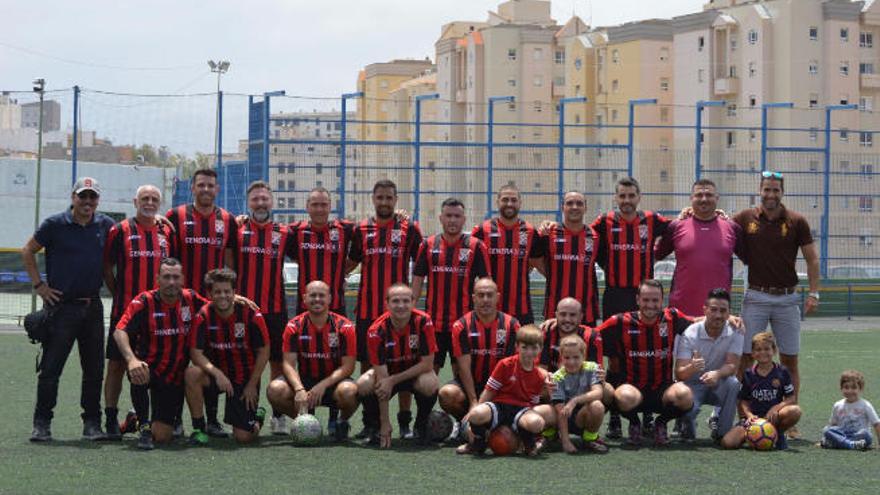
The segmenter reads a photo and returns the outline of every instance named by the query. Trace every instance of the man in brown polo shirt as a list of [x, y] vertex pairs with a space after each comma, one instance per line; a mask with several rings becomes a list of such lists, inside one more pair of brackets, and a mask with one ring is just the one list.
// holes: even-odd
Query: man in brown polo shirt
[[817, 251], [806, 219], [800, 214], [786, 208], [782, 203], [784, 192], [784, 180], [782, 174], [777, 172], [762, 172], [760, 184], [761, 206], [740, 211], [733, 219], [742, 228], [744, 235], [744, 261], [748, 266], [748, 287], [743, 298], [742, 315], [746, 330], [741, 366], [741, 372], [752, 364], [751, 347], [752, 336], [765, 330], [769, 323], [778, 343], [781, 363], [788, 368], [794, 384], [796, 398], [799, 390], [798, 354], [800, 346], [800, 297], [796, 291], [798, 280], [795, 265], [799, 248], [807, 263], [809, 291], [804, 307], [806, 313], [812, 312], [819, 305], [819, 263]]

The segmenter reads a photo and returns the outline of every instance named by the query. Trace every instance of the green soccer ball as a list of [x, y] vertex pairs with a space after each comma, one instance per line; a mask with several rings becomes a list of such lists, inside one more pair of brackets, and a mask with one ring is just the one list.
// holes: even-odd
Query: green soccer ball
[[320, 443], [323, 434], [321, 422], [314, 415], [308, 414], [300, 414], [293, 420], [291, 428], [291, 435], [295, 445], [301, 445], [305, 446], [316, 445]]

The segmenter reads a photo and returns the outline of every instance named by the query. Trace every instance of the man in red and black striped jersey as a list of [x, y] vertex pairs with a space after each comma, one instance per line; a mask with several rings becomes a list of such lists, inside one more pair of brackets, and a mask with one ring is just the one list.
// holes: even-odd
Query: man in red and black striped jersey
[[534, 323], [532, 309], [528, 274], [531, 268], [530, 260], [538, 262], [544, 255], [541, 251], [542, 244], [534, 226], [518, 217], [521, 204], [520, 191], [513, 185], [505, 185], [498, 191], [497, 202], [499, 217], [487, 220], [473, 229], [472, 236], [481, 240], [486, 245], [489, 255], [491, 276], [498, 286], [502, 296], [499, 300], [498, 309], [503, 312], [515, 316], [522, 325]]
[[599, 236], [600, 255], [598, 261], [605, 272], [605, 289], [602, 302], [602, 317], [607, 319], [616, 314], [637, 310], [636, 300], [639, 284], [646, 279], [653, 279], [654, 255], [655, 242], [665, 233], [671, 221], [654, 212], [638, 209], [641, 197], [639, 183], [633, 177], [624, 177], [616, 182], [615, 199], [617, 210], [599, 215], [591, 225]]
[[283, 375], [271, 381], [267, 391], [267, 397], [274, 408], [291, 417], [296, 417], [300, 412], [312, 411], [318, 406], [336, 407], [341, 413], [334, 435], [340, 441], [347, 438], [349, 429], [348, 420], [357, 408], [357, 385], [351, 379], [356, 358], [356, 339], [354, 327], [348, 319], [329, 310], [332, 296], [328, 285], [317, 279], [306, 286], [306, 300], [308, 311], [295, 317], [288, 323], [283, 336]]
[[[375, 320], [384, 312], [385, 296], [390, 286], [397, 283], [407, 284], [409, 280], [410, 265], [415, 259], [423, 237], [417, 222], [395, 213], [398, 196], [396, 184], [385, 178], [375, 183], [372, 194], [375, 215], [358, 223], [355, 228], [350, 250], [347, 271], [351, 271], [361, 264], [361, 274], [356, 311], [356, 327], [358, 346], [358, 359], [361, 363], [361, 374], [369, 369], [370, 361], [367, 349], [367, 331]], [[411, 420], [411, 394], [403, 390], [398, 396], [400, 408], [397, 417], [401, 435], [406, 437], [410, 435], [409, 424]]]
[[659, 413], [654, 426], [654, 442], [656, 446], [669, 445], [666, 423], [687, 413], [693, 405], [693, 397], [689, 388], [682, 382], [673, 383], [673, 353], [675, 340], [694, 320], [673, 308], [663, 308], [663, 288], [660, 282], [650, 279], [641, 280], [637, 301], [638, 311], [618, 314], [606, 319], [599, 328], [607, 354], [616, 357], [620, 364], [620, 375], [610, 380], [618, 385], [614, 393], [615, 407], [630, 421], [627, 445], [637, 448], [641, 445], [642, 429], [637, 413]]
[[183, 270], [180, 262], [173, 258], [165, 258], [160, 265], [158, 279], [158, 288], [141, 293], [128, 306], [116, 327], [113, 335], [126, 364], [131, 387], [131, 396], [140, 427], [139, 449], [153, 449], [153, 442], [164, 443], [171, 441], [175, 423], [179, 420], [184, 398], [183, 378], [189, 359], [189, 334], [192, 320], [198, 312], [208, 301], [191, 289], [183, 289]]
[[[122, 221], [111, 228], [105, 245], [103, 270], [105, 283], [113, 298], [111, 317], [111, 333], [118, 323], [130, 301], [142, 292], [155, 288], [161, 260], [172, 255], [170, 248], [172, 233], [169, 226], [158, 223], [156, 219], [161, 201], [161, 191], [151, 184], [138, 187], [134, 201], [137, 216]], [[125, 364], [114, 339], [109, 337], [106, 348], [107, 366], [104, 391], [107, 439], [118, 440], [122, 438], [118, 417], [118, 401], [125, 372]]]
[[546, 296], [544, 310], [545, 319], [553, 318], [558, 301], [571, 296], [582, 303], [584, 307], [582, 325], [595, 326], [598, 316], [598, 283], [595, 268], [598, 252], [598, 236], [592, 228], [584, 223], [584, 216], [586, 209], [586, 200], [584, 194], [571, 190], [563, 196], [563, 225], [551, 224], [540, 238], [542, 244], [541, 251], [545, 255], [543, 265], [540, 270], [547, 278]]
[[[212, 269], [234, 266], [234, 250], [237, 237], [237, 225], [233, 215], [215, 204], [216, 196], [219, 191], [216, 172], [212, 169], [198, 169], [193, 175], [191, 189], [194, 201], [192, 204], [180, 205], [169, 210], [166, 216], [176, 230], [172, 250], [182, 263], [185, 278], [184, 285], [204, 296], [204, 276]], [[224, 437], [228, 435], [217, 420], [218, 398], [215, 394], [209, 392], [206, 396], [206, 404], [208, 424], [207, 429], [210, 436]]]
[[465, 220], [465, 211], [463, 203], [455, 198], [448, 198], [441, 204], [441, 213], [439, 217], [443, 230], [442, 234], [436, 234], [423, 241], [420, 246], [413, 272], [413, 289], [417, 301], [420, 296], [423, 282], [427, 276], [427, 294], [426, 309], [435, 324], [438, 351], [435, 355], [435, 372], [444, 366], [446, 355], [451, 351], [451, 325], [472, 307], [471, 295], [475, 280], [489, 275], [489, 260], [485, 245], [471, 235], [461, 233]]
[[521, 327], [517, 319], [497, 309], [499, 296], [497, 284], [489, 277], [478, 279], [473, 288], [473, 300], [474, 310], [467, 313], [453, 324], [452, 331], [451, 354], [457, 365], [455, 378], [441, 388], [439, 394], [441, 408], [459, 421], [478, 404], [478, 399], [498, 361], [515, 353], [516, 333]]
[[233, 436], [238, 443], [250, 443], [257, 438], [265, 417], [265, 408], [258, 407], [260, 379], [270, 355], [268, 331], [262, 314], [248, 306], [234, 304], [236, 273], [228, 269], [215, 269], [206, 274], [206, 287], [211, 298], [211, 303], [203, 307], [195, 318], [191, 338], [190, 356], [194, 365], [185, 371], [186, 397], [192, 420], [193, 430], [189, 443], [196, 445], [206, 445], [209, 439], [205, 432], [204, 403], [204, 388], [215, 388], [226, 394], [224, 421], [233, 427]]
[[388, 289], [386, 299], [387, 311], [378, 318], [368, 331], [368, 352], [372, 368], [363, 374], [357, 381], [359, 392], [365, 411], [365, 426], [375, 433], [369, 439], [383, 449], [391, 446], [391, 426], [388, 413], [390, 398], [399, 392], [408, 391], [415, 395], [418, 408], [415, 424], [415, 436], [423, 445], [431, 442], [427, 430], [428, 417], [437, 399], [438, 378], [433, 369], [434, 354], [437, 350], [433, 324], [428, 314], [414, 308], [414, 298], [412, 289], [404, 283], [396, 283]]
[[294, 239], [292, 257], [298, 264], [298, 279], [297, 316], [309, 310], [306, 294], [306, 288], [311, 281], [322, 280], [330, 287], [332, 299], [329, 311], [345, 316], [345, 295], [347, 267], [347, 259], [355, 225], [347, 220], [330, 219], [331, 199], [329, 191], [322, 187], [316, 187], [309, 193], [306, 204], [309, 220], [297, 222], [290, 225], [290, 234]]
[[[269, 335], [270, 361], [270, 380], [282, 375], [282, 334], [289, 319], [288, 314], [282, 273], [285, 255], [293, 256], [294, 238], [290, 233], [287, 226], [271, 221], [273, 198], [270, 186], [264, 181], [255, 181], [248, 186], [247, 193], [249, 215], [239, 225], [237, 235], [235, 264], [237, 272], [237, 292], [252, 300], [260, 307]], [[279, 411], [273, 411], [271, 425], [273, 434], [287, 434], [285, 418]]]

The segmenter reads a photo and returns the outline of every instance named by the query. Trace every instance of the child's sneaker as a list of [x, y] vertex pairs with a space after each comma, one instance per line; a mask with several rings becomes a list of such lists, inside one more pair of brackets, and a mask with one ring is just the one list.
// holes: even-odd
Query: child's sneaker
[[189, 438], [189, 444], [193, 446], [207, 446], [209, 442], [209, 438], [208, 434], [203, 431], [199, 429], [194, 429]]
[[141, 450], [154, 450], [154, 445], [152, 437], [151, 425], [147, 423], [139, 426], [139, 436], [137, 444], [137, 448]]
[[270, 427], [272, 435], [281, 436], [288, 435], [286, 416], [273, 416], [270, 420]]
[[852, 441], [852, 449], [855, 450], [866, 450], [868, 446], [867, 442], [863, 439], [859, 439], [859, 440]]

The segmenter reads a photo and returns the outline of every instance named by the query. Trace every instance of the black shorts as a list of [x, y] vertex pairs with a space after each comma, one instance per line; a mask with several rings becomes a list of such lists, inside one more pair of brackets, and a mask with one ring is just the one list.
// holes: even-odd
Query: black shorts
[[149, 385], [151, 412], [151, 422], [160, 422], [169, 425], [175, 425], [180, 418], [184, 401], [184, 387], [180, 384], [167, 383], [154, 375], [151, 378]]
[[[456, 377], [446, 383], [446, 385], [454, 385], [460, 388], [465, 395], [465, 399], [466, 403], [465, 406], [468, 411], [470, 409], [471, 405], [464, 388], [460, 380]], [[474, 383], [475, 393], [478, 399], [478, 400], [484, 389], [486, 384], [484, 383]]]
[[510, 427], [515, 433], [518, 429], [517, 423], [522, 416], [532, 408], [496, 402], [486, 402], [492, 411], [492, 416], [491, 429], [504, 425]]
[[267, 328], [270, 342], [270, 361], [274, 363], [281, 363], [283, 353], [282, 349], [283, 343], [282, 335], [288, 322], [287, 312], [282, 313], [263, 314]]
[[535, 322], [533, 314], [529, 313], [529, 314], [520, 315], [516, 315], [515, 317], [522, 327], [523, 326], [533, 324]]
[[[337, 407], [334, 397], [335, 392], [339, 384], [347, 382], [355, 382], [350, 378], [345, 378], [336, 384], [327, 388], [321, 400], [320, 405], [326, 407]], [[307, 391], [312, 389], [318, 382], [317, 381], [313, 382], [308, 380], [303, 380], [303, 386]]]
[[369, 363], [368, 340], [367, 336], [369, 328], [373, 325], [374, 320], [368, 319], [362, 319], [358, 318], [356, 322], [356, 334], [357, 356], [358, 361], [362, 363]]
[[412, 379], [397, 383], [392, 390], [392, 396], [398, 393], [405, 392], [414, 393], [414, 386], [416, 378], [412, 378]]
[[445, 364], [447, 353], [452, 358], [452, 342], [451, 331], [444, 331], [442, 332], [436, 332], [435, 336], [438, 349], [434, 356], [434, 366], [437, 368], [443, 368]]
[[[243, 397], [244, 385], [233, 384], [233, 397], [227, 395], [225, 402], [224, 417], [223, 421], [228, 424], [236, 428], [251, 432], [253, 432], [256, 424], [256, 408], [249, 411]], [[216, 393], [220, 393], [215, 380], [211, 376], [210, 384], [207, 388]], [[258, 384], [258, 393], [260, 388]]]
[[607, 287], [604, 292], [602, 300], [602, 312], [603, 320], [607, 320], [614, 315], [637, 310], [636, 300], [638, 292], [638, 288], [627, 288]]
[[[116, 325], [118, 324], [119, 318], [113, 318], [111, 317], [105, 353], [106, 359], [110, 361], [122, 361], [123, 357], [113, 336], [115, 331]], [[130, 346], [134, 349], [134, 344]]]
[[665, 385], [657, 389], [639, 389], [642, 394], [643, 399], [637, 410], [638, 412], [647, 413], [661, 413], [663, 409], [662, 397], [665, 392], [671, 385]]

